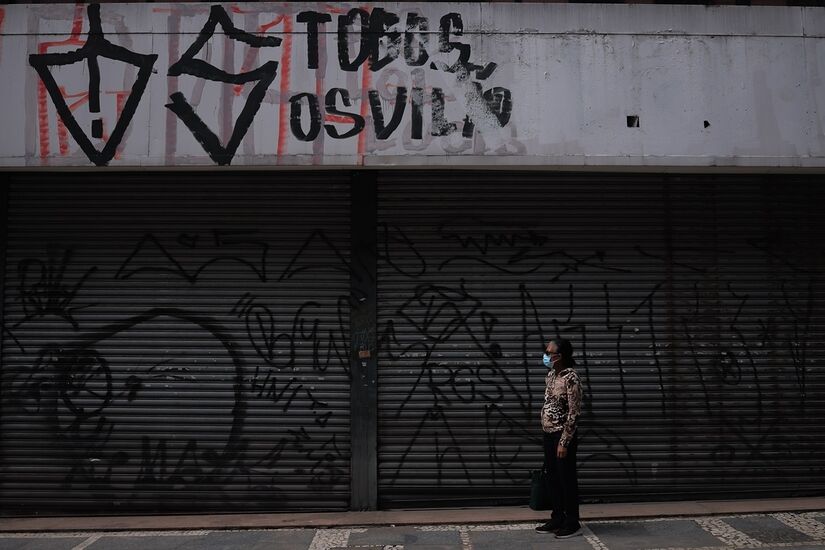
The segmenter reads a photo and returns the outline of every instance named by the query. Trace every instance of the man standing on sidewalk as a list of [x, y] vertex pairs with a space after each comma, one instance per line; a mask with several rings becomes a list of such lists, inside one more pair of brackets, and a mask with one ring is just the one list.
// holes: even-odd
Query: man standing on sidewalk
[[567, 340], [558, 338], [550, 341], [546, 348], [543, 360], [549, 371], [546, 377], [545, 402], [541, 411], [545, 460], [550, 476], [550, 484], [552, 511], [551, 520], [535, 529], [540, 532], [555, 533], [557, 538], [567, 538], [582, 534], [579, 519], [578, 484], [576, 467], [577, 437], [577, 421], [581, 411], [582, 391], [580, 379], [574, 368], [573, 351], [572, 344]]

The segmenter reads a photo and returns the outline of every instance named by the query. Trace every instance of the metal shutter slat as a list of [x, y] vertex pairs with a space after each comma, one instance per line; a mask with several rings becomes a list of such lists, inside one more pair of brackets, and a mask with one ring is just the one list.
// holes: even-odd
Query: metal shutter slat
[[382, 174], [379, 184], [379, 503], [391, 508], [426, 504], [524, 504], [528, 471], [541, 465], [539, 413], [544, 391], [543, 343], [558, 332], [574, 341], [585, 391], [579, 458], [581, 494], [584, 500], [630, 500], [820, 494], [825, 487], [821, 457], [825, 451], [823, 279], [825, 225], [817, 210], [825, 201], [825, 191], [813, 178], [685, 175], [542, 174], [531, 172], [423, 172]]
[[349, 273], [349, 181], [340, 175], [303, 173], [267, 174], [39, 174], [14, 176], [9, 188], [5, 286], [2, 389], [2, 508], [19, 513], [103, 513], [144, 511], [347, 510], [349, 503]]

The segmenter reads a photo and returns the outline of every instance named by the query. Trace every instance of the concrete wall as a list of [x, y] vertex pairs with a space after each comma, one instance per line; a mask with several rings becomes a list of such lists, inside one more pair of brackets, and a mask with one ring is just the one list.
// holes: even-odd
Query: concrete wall
[[[0, 167], [279, 165], [370, 166], [519, 166], [576, 168], [651, 167], [658, 169], [729, 167], [775, 170], [825, 167], [825, 8], [527, 4], [373, 4], [361, 13], [348, 11], [361, 5], [305, 3], [283, 4], [238, 3], [213, 7], [209, 4], [8, 5], [0, 8]], [[360, 33], [362, 19], [382, 36]], [[353, 25], [340, 24], [349, 12]], [[230, 39], [221, 30], [237, 28]], [[317, 26], [308, 19], [331, 19]], [[201, 30], [212, 24], [215, 36]]]

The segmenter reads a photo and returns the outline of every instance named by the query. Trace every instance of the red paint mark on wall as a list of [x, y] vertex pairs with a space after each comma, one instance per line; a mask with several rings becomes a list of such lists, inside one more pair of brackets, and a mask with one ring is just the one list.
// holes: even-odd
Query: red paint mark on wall
[[291, 63], [292, 41], [292, 17], [284, 17], [283, 24], [284, 39], [282, 43], [282, 52], [280, 68], [281, 70], [280, 93], [279, 110], [279, 124], [277, 149], [278, 163], [286, 150], [286, 146], [288, 138], [287, 132], [288, 126], [288, 99], [290, 80]]
[[[68, 109], [72, 112], [89, 103], [90, 95], [88, 91], [81, 92], [73, 94], [68, 94], [62, 85], [59, 89], [62, 96], [67, 99], [76, 99], [72, 102], [67, 102]], [[69, 136], [68, 131], [62, 119], [63, 118], [57, 117], [57, 129], [59, 153], [62, 156], [66, 156], [70, 153], [69, 146]], [[121, 90], [107, 93], [115, 96], [116, 106], [116, 121], [120, 118], [126, 101], [130, 94], [130, 90]], [[104, 128], [101, 138], [104, 142], [109, 140], [109, 135]], [[116, 153], [115, 158], [119, 158], [121, 148], [123, 144], [120, 144]]]
[[[62, 119], [57, 116], [57, 128], [59, 152], [60, 156], [65, 156], [69, 154], [69, 142], [67, 129]], [[62, 85], [59, 89], [62, 96], [67, 99], [77, 98], [74, 102], [68, 103], [69, 110], [73, 112], [81, 106], [89, 103], [89, 92], [81, 92], [74, 94], [68, 94]]]
[[[179, 12], [170, 13], [167, 19], [167, 26], [169, 34], [168, 47], [168, 62], [170, 66], [179, 59], [181, 17]], [[165, 156], [167, 165], [175, 165], [174, 160], [177, 147], [177, 118], [171, 110], [166, 109], [165, 128]], [[171, 76], [167, 76], [166, 80], [167, 86], [167, 92], [166, 97], [170, 97], [175, 93], [179, 91], [178, 78]]]
[[41, 80], [38, 84], [38, 116], [40, 153], [41, 159], [47, 158], [49, 154], [50, 142], [49, 132], [48, 111], [47, 95], [45, 87]]
[[[219, 130], [222, 143], [228, 143], [233, 131], [233, 107], [235, 95], [232, 93], [232, 89], [222, 85], [221, 90], [221, 105], [219, 115]], [[229, 74], [234, 73], [234, 68], [235, 40], [228, 39], [224, 41], [222, 64], [224, 71]]]
[[346, 117], [338, 115], [326, 114], [324, 118], [325, 122], [329, 122], [346, 124], [350, 124], [354, 121], [350, 117]]
[[[322, 130], [319, 135], [320, 139], [315, 140], [313, 143], [313, 164], [317, 165], [321, 164], [323, 159], [325, 138], [322, 125]], [[321, 66], [319, 62], [319, 70], [316, 70], [316, 77], [315, 94], [321, 105], [320, 109], [324, 109], [325, 102], [324, 89], [324, 79], [322, 75]], [[323, 122], [329, 122], [331, 115], [328, 115], [324, 112]], [[321, 40], [319, 40], [319, 48], [320, 46]], [[334, 117], [338, 119], [343, 117]]]
[[[366, 60], [361, 66], [362, 74], [360, 115], [367, 121], [368, 105], [368, 91], [371, 84], [371, 73], [368, 67], [370, 60]], [[358, 134], [358, 143], [357, 148], [358, 162], [359, 166], [364, 164], [364, 158], [366, 150], [366, 140], [369, 129], [366, 127]], [[370, 13], [372, 10], [372, 5], [364, 5], [360, 8]], [[363, 28], [360, 32], [364, 32]]]
[[[251, 70], [253, 65], [256, 61], [259, 53], [259, 48], [248, 47], [240, 72], [246, 72]], [[272, 28], [285, 20], [285, 15], [280, 15], [268, 23], [263, 24], [258, 27], [257, 32], [260, 34], [264, 34]], [[240, 84], [233, 87], [236, 96], [240, 96], [244, 85]], [[242, 11], [234, 7], [232, 11], [236, 13], [242, 13]]]
[[[50, 131], [47, 94], [45, 86], [41, 79], [38, 83], [38, 114], [40, 155], [41, 159], [46, 159], [50, 153]], [[83, 23], [84, 4], [76, 4], [70, 37], [61, 41], [46, 41], [38, 44], [38, 54], [44, 54], [53, 48], [65, 46], [81, 46], [85, 45], [85, 40], [80, 39]], [[63, 145], [60, 135], [61, 125], [65, 134], [66, 128], [58, 118], [58, 140], [62, 155], [68, 154], [63, 152]], [[66, 141], [66, 147], [68, 152], [68, 141]]]
[[64, 156], [68, 155], [69, 149], [68, 132], [66, 127], [62, 119], [58, 116], [57, 123], [57, 131], [59, 151], [60, 155]]
[[[130, 94], [130, 92], [125, 90], [121, 90], [123, 91], [109, 92], [115, 94], [116, 98], [116, 120], [120, 119], [126, 101]], [[118, 145], [116, 150], [115, 157], [116, 160], [120, 160], [123, 146], [124, 144], [122, 140]], [[104, 134], [104, 139], [108, 141], [108, 136]]]
[[[368, 67], [368, 61], [362, 65], [361, 99], [360, 114], [366, 122], [369, 105], [368, 99], [368, 91], [371, 84], [371, 73]], [[358, 160], [358, 165], [363, 165], [366, 148], [366, 141], [368, 129], [366, 126], [358, 135], [358, 144], [357, 148]]]
[[3, 25], [5, 17], [5, 9], [1, 7], [0, 8], [0, 61], [2, 61], [2, 56], [3, 34], [2, 36], [3, 30]]

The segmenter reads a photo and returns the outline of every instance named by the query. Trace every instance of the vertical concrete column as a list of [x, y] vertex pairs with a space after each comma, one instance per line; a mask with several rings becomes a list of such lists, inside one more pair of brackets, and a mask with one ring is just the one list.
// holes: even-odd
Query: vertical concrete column
[[351, 184], [351, 264], [350, 287], [351, 309], [350, 320], [351, 342], [351, 438], [351, 510], [374, 510], [377, 506], [377, 385], [376, 330], [377, 314], [376, 281], [377, 181], [376, 172], [366, 171], [352, 173]]

